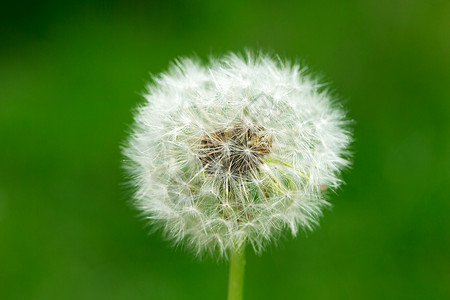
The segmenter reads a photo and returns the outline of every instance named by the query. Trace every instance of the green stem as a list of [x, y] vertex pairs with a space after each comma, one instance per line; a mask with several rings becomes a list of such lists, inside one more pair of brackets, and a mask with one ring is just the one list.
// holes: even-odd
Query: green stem
[[228, 300], [242, 300], [243, 298], [244, 275], [245, 255], [245, 245], [240, 246], [242, 247], [236, 248], [231, 248], [230, 263], [229, 279], [228, 290]]

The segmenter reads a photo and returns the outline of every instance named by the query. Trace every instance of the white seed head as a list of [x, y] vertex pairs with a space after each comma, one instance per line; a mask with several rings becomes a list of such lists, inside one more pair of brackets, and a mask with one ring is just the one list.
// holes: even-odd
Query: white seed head
[[242, 56], [231, 54], [223, 58], [212, 61], [206, 66], [193, 59], [181, 59], [166, 72], [154, 78], [154, 83], [149, 85], [145, 104], [138, 109], [132, 134], [124, 150], [127, 168], [132, 175], [132, 182], [136, 189], [135, 204], [155, 227], [162, 230], [165, 236], [177, 245], [182, 245], [200, 255], [209, 253], [227, 257], [228, 248], [248, 243], [259, 253], [272, 241], [276, 241], [284, 230], [289, 229], [294, 236], [299, 229], [313, 229], [326, 203], [324, 189], [336, 189], [341, 183], [339, 172], [348, 165], [348, 145], [351, 140], [344, 112], [331, 100], [328, 92], [298, 66], [262, 54]]

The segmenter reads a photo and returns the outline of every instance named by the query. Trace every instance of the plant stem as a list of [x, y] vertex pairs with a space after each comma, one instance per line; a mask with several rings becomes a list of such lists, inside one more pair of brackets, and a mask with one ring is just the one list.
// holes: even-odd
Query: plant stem
[[243, 298], [244, 275], [245, 255], [245, 245], [243, 244], [242, 246], [237, 248], [235, 247], [231, 248], [230, 263], [229, 277], [228, 292], [228, 300], [242, 300]]

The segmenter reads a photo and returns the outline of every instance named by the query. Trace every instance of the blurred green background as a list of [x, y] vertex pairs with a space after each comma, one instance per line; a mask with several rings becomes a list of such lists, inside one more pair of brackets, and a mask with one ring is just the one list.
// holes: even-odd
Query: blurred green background
[[347, 183], [332, 199], [333, 209], [326, 212], [317, 231], [287, 239], [260, 256], [248, 254], [245, 293], [246, 299], [450, 299], [450, 1], [444, 1], [258, 1], [153, 1], [18, 1], [2, 5], [0, 18], [0, 299], [226, 299], [228, 265], [224, 262], [199, 261], [182, 251], [172, 249], [157, 235], [151, 235], [128, 202], [131, 193], [125, 188], [119, 147], [132, 120], [132, 109], [143, 100], [140, 95], [152, 73], [162, 72], [175, 57], [196, 54], [201, 58], [249, 48], [269, 50], [288, 58], [304, 60], [324, 76], [347, 102], [350, 117], [355, 120], [354, 167], [344, 176]]

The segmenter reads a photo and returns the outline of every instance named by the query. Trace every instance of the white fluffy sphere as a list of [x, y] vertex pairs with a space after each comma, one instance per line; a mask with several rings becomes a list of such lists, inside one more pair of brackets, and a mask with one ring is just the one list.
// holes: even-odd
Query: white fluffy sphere
[[344, 113], [330, 98], [329, 93], [297, 66], [263, 55], [238, 56], [232, 54], [204, 66], [196, 60], [182, 59], [155, 79], [149, 86], [145, 104], [137, 112], [132, 134], [124, 151], [128, 159], [126, 165], [132, 176], [132, 182], [136, 188], [135, 204], [156, 228], [160, 228], [167, 238], [194, 251], [200, 255], [208, 252], [226, 256], [228, 248], [248, 243], [259, 253], [271, 241], [276, 240], [287, 227], [295, 235], [299, 228], [310, 229], [316, 223], [326, 202], [323, 190], [337, 188], [341, 182], [338, 176], [341, 170], [348, 165], [346, 149], [351, 139]]

